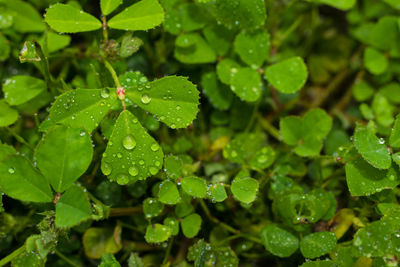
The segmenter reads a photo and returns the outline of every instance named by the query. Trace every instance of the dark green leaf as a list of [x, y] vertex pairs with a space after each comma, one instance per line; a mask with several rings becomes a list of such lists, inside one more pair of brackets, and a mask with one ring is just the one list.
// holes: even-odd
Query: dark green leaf
[[268, 225], [261, 230], [261, 239], [266, 249], [274, 255], [281, 257], [288, 257], [294, 253], [299, 247], [299, 242], [298, 238], [288, 231], [283, 229], [278, 226], [270, 224], [272, 225]]
[[145, 237], [146, 242], [151, 243], [158, 243], [166, 241], [170, 237], [172, 232], [170, 227], [159, 224], [153, 224], [148, 226], [147, 227]]
[[236, 178], [232, 181], [231, 188], [232, 193], [235, 198], [236, 199], [241, 202], [248, 204], [252, 202], [256, 199], [257, 193], [258, 193], [259, 185], [258, 181], [252, 178], [247, 177], [245, 178]]
[[181, 199], [179, 192], [175, 183], [169, 180], [164, 180], [160, 185], [158, 195], [160, 202], [165, 203], [163, 204], [173, 205], [177, 204]]
[[183, 234], [188, 238], [192, 238], [196, 236], [198, 233], [200, 229], [202, 220], [200, 216], [198, 214], [194, 213], [184, 218], [181, 222], [181, 226]]
[[0, 102], [0, 127], [2, 127], [10, 125], [17, 121], [18, 117], [18, 112], [10, 107], [7, 102], [3, 99], [1, 99]]
[[336, 246], [336, 238], [334, 233], [330, 232], [319, 232], [317, 233], [313, 233], [306, 236], [300, 241], [300, 249], [304, 257], [309, 258], [316, 258], [328, 253], [333, 250]]
[[270, 41], [270, 37], [268, 33], [263, 30], [262, 31], [258, 31], [254, 33], [242, 32], [237, 35], [234, 43], [235, 51], [245, 63], [253, 68], [261, 67], [265, 60], [269, 55]]
[[103, 15], [107, 15], [114, 11], [118, 6], [122, 4], [123, 1], [121, 0], [101, 0], [100, 3], [101, 10]]
[[206, 181], [202, 178], [194, 176], [190, 176], [183, 178], [181, 182], [182, 189], [188, 194], [194, 197], [199, 198], [204, 198], [206, 195], [207, 190], [207, 186]]

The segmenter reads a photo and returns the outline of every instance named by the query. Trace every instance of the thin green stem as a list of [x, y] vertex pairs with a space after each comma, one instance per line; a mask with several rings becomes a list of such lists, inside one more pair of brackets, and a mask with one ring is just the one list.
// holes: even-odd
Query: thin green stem
[[258, 110], [262, 97], [262, 94], [259, 99], [255, 104], [254, 106], [252, 115], [246, 128], [245, 132], [247, 133], [249, 132], [251, 128], [254, 123], [255, 119], [257, 118]]
[[107, 68], [111, 75], [117, 88], [120, 87], [122, 87], [119, 81], [118, 76], [116, 72], [110, 63], [106, 60], [104, 60], [104, 64], [106, 68]]
[[14, 136], [17, 141], [24, 144], [25, 145], [30, 149], [33, 151], [34, 151], [34, 147], [29, 144], [24, 138], [19, 135], [12, 129], [8, 127], [4, 127], [10, 132], [10, 134]]
[[143, 231], [138, 228], [126, 223], [119, 221], [119, 224], [124, 228], [131, 229], [129, 230], [135, 231], [139, 233], [144, 234], [144, 231]]
[[12, 261], [12, 260], [23, 252], [24, 252], [25, 248], [25, 246], [24, 245], [19, 248], [13, 251], [13, 252], [2, 259], [0, 261], [0, 266], [3, 266]]
[[57, 250], [55, 250], [55, 254], [67, 263], [72, 266], [76, 267], [80, 267], [82, 266], [74, 262], [67, 257]]
[[106, 17], [105, 15], [102, 15], [102, 26], [103, 34], [104, 42], [107, 42], [108, 40], [107, 22]]
[[168, 261], [169, 256], [171, 252], [174, 239], [174, 237], [171, 237], [168, 243], [168, 246], [163, 260], [162, 265], [165, 265]]
[[35, 41], [34, 42], [36, 51], [38, 54], [40, 58], [40, 62], [45, 80], [48, 88], [54, 94], [56, 94], [57, 93], [53, 87], [52, 84], [53, 79], [50, 72], [47, 58], [44, 53], [40, 45], [40, 44]]
[[260, 116], [258, 116], [258, 120], [261, 126], [273, 137], [279, 141], [281, 141], [281, 137], [279, 132], [269, 121], [265, 119]]
[[201, 206], [204, 212], [209, 219], [211, 221], [219, 225], [228, 231], [234, 234], [240, 234], [240, 231], [223, 222], [211, 215], [211, 213], [203, 199], [199, 199], [200, 206]]

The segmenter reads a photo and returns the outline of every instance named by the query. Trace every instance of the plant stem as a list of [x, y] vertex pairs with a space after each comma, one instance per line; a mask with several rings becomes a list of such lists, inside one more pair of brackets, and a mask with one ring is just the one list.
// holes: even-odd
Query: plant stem
[[228, 231], [234, 234], [240, 234], [240, 231], [223, 222], [211, 215], [211, 214], [206, 204], [203, 199], [199, 199], [199, 202], [202, 208], [209, 220], [219, 225]]
[[162, 265], [165, 265], [168, 261], [169, 256], [171, 252], [172, 246], [173, 245], [174, 237], [171, 237], [168, 243], [168, 246], [163, 260]]
[[12, 259], [13, 259], [19, 255], [23, 252], [24, 252], [25, 248], [25, 245], [24, 245], [19, 248], [13, 251], [13, 252], [2, 259], [0, 261], [0, 266], [3, 266], [12, 261]]
[[57, 250], [55, 250], [56, 255], [66, 262], [67, 263], [72, 266], [76, 267], [80, 267], [82, 266], [74, 262], [68, 258], [60, 252]]
[[117, 208], [111, 208], [109, 217], [114, 216], [129, 216], [133, 214], [140, 213], [142, 212], [142, 206], [135, 206], [135, 207]]
[[40, 58], [40, 63], [42, 67], [43, 74], [48, 88], [54, 94], [58, 93], [54, 90], [52, 82], [53, 81], [49, 68], [49, 66], [47, 58], [43, 52], [43, 51], [40, 45], [35, 40], [34, 42], [35, 48]]
[[118, 76], [111, 64], [105, 59], [104, 60], [104, 64], [106, 68], [107, 68], [111, 75], [117, 88], [116, 87], [116, 92], [118, 96], [118, 97], [121, 101], [123, 109], [125, 110], [126, 108], [125, 101], [124, 101], [126, 93], [125, 92], [125, 88], [121, 86], [120, 82], [119, 81]]
[[106, 16], [104, 15], [102, 15], [102, 26], [103, 34], [104, 42], [107, 42], [108, 40], [108, 36], [107, 25]]
[[273, 137], [279, 141], [281, 141], [281, 137], [279, 132], [269, 121], [265, 119], [260, 116], [258, 116], [258, 120], [261, 126]]
[[262, 98], [262, 94], [259, 99], [255, 104], [253, 110], [252, 116], [251, 117], [246, 128], [245, 133], [248, 133], [250, 130], [252, 126], [253, 125], [258, 113], [258, 109]]
[[19, 135], [12, 129], [8, 127], [4, 127], [10, 132], [10, 134], [14, 136], [18, 142], [22, 143], [27, 146], [30, 150], [34, 151], [34, 149], [24, 138]]

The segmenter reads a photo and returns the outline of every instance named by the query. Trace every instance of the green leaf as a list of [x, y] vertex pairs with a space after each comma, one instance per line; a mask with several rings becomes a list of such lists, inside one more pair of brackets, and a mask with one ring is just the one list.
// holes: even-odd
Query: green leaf
[[83, 128], [90, 132], [94, 130], [102, 119], [110, 109], [113, 97], [111, 95], [100, 89], [78, 89], [76, 90], [71, 90], [57, 97], [57, 98], [50, 109], [50, 112], [47, 120], [43, 121], [39, 127], [39, 131], [46, 131], [58, 124], [67, 125], [76, 128]]
[[115, 181], [119, 184], [123, 185], [136, 182], [138, 180], [143, 180], [150, 176], [157, 174], [162, 167], [163, 157], [163, 152], [158, 144], [146, 131], [135, 116], [127, 110], [124, 110], [119, 116], [116, 122], [110, 139], [107, 145], [106, 151], [104, 152], [101, 167], [103, 174], [107, 175], [109, 181]]
[[46, 85], [44, 81], [30, 76], [13, 76], [5, 81], [3, 85], [3, 90], [5, 97], [6, 101], [11, 105], [19, 105], [24, 103], [32, 99], [38, 95], [46, 89]]
[[5, 144], [0, 144], [0, 161], [4, 158], [9, 155], [12, 155], [17, 153], [13, 146], [12, 146]]
[[366, 101], [367, 100], [373, 96], [374, 92], [374, 90], [366, 81], [360, 80], [357, 79], [353, 86], [352, 85], [353, 94], [356, 100], [360, 102]]
[[10, 42], [2, 35], [0, 35], [0, 62], [3, 61], [4, 61], [9, 58], [10, 52], [11, 51]]
[[213, 11], [218, 23], [224, 25], [229, 28], [254, 29], [261, 28], [264, 24], [267, 17], [264, 0], [218, 0], [220, 1], [215, 1]]
[[294, 93], [300, 90], [305, 84], [307, 80], [308, 75], [307, 68], [302, 58], [298, 57], [294, 57], [280, 62], [266, 68], [265, 73], [265, 77], [268, 81], [271, 84], [279, 91], [283, 93], [288, 94]]
[[231, 90], [226, 85], [222, 84], [218, 81], [217, 76], [215, 72], [210, 72], [202, 75], [201, 84], [203, 88], [203, 92], [208, 98], [211, 104], [216, 108], [222, 110], [226, 110], [230, 107], [233, 100], [233, 95]]
[[384, 143], [386, 142], [382, 139], [378, 138], [370, 127], [366, 127], [361, 125], [357, 125], [354, 135], [354, 144], [357, 150], [366, 161], [370, 164], [376, 168], [381, 169], [388, 169], [391, 165], [391, 158], [390, 153]]
[[42, 32], [46, 29], [46, 25], [44, 24], [41, 16], [38, 12], [32, 5], [25, 1], [17, 0], [11, 1], [2, 1], [6, 6], [8, 10], [12, 12], [13, 17], [12, 26], [15, 30], [22, 33], [37, 32]]
[[217, 70], [217, 75], [220, 81], [225, 84], [230, 85], [233, 76], [237, 71], [240, 67], [240, 65], [236, 62], [235, 61], [228, 58], [222, 60], [218, 62], [216, 70]]
[[376, 95], [375, 93], [371, 106], [371, 108], [376, 117], [377, 124], [387, 127], [391, 126], [394, 120], [394, 115], [393, 117], [394, 109], [394, 108], [384, 96], [379, 93], [377, 93]]
[[392, 159], [400, 168], [400, 152], [398, 152], [393, 154], [392, 155]]
[[153, 28], [159, 25], [163, 22], [164, 18], [164, 12], [161, 6], [157, 0], [143, 0], [134, 4], [127, 8], [123, 11], [112, 18], [108, 23], [109, 28], [118, 29], [129, 31], [148, 30]]
[[173, 235], [177, 235], [179, 232], [179, 221], [176, 219], [172, 217], [166, 217], [163, 222], [165, 226], [166, 226], [170, 227], [172, 232], [170, 233]]
[[281, 257], [289, 257], [297, 250], [299, 246], [299, 242], [298, 238], [288, 231], [283, 229], [278, 226], [270, 224], [264, 227], [261, 231], [261, 239], [266, 249], [274, 255]]
[[121, 5], [123, 1], [121, 0], [101, 0], [100, 3], [101, 10], [103, 15], [107, 15], [114, 11], [117, 7]]
[[52, 28], [57, 32], [68, 33], [84, 32], [89, 31], [96, 30], [102, 27], [101, 22], [96, 18], [90, 14], [76, 8], [70, 5], [62, 4], [58, 3], [48, 8], [45, 16], [45, 20], [49, 25]]
[[119, 55], [124, 58], [128, 57], [137, 52], [142, 44], [143, 44], [143, 41], [140, 39], [136, 37], [132, 37], [132, 36], [131, 32], [130, 34], [126, 34], [122, 39], [121, 45], [119, 51]]
[[1, 99], [0, 102], [0, 127], [8, 126], [12, 124], [17, 121], [18, 117], [18, 112], [10, 107], [7, 102], [3, 99]]
[[27, 159], [19, 155], [13, 155], [3, 158], [0, 162], [0, 187], [2, 192], [13, 198], [24, 201], [41, 202], [52, 202], [53, 196], [50, 187], [46, 180], [32, 165]]
[[369, 47], [368, 46], [365, 50], [364, 55], [364, 63], [367, 70], [371, 73], [375, 75], [378, 75], [384, 73], [388, 67], [388, 60], [383, 53], [373, 48]]
[[52, 53], [60, 50], [66, 47], [70, 44], [71, 38], [71, 36], [67, 35], [61, 35], [51, 31], [47, 32], [47, 36], [46, 34], [41, 38], [39, 42], [42, 47], [45, 47], [45, 40], [47, 37], [47, 49], [49, 53]]
[[128, 261], [128, 267], [144, 267], [143, 261], [142, 260], [139, 256], [138, 253], [131, 253], [129, 258]]
[[268, 57], [270, 48], [270, 36], [266, 31], [262, 30], [263, 31], [258, 31], [253, 33], [243, 32], [239, 33], [236, 37], [234, 44], [235, 51], [239, 56], [242, 60], [244, 62], [248, 65], [255, 69], [262, 66], [266, 58]]
[[382, 87], [379, 91], [379, 93], [385, 97], [386, 99], [392, 103], [399, 104], [400, 102], [400, 84], [399, 84], [396, 82], [392, 82]]
[[147, 88], [143, 89], [129, 87], [129, 83], [124, 83], [124, 78], [121, 79], [123, 86], [127, 86], [127, 97], [143, 109], [155, 115], [158, 119], [174, 129], [187, 127], [195, 118], [198, 111], [199, 97], [199, 93], [195, 85], [194, 85], [184, 77], [171, 76], [152, 81]]
[[49, 131], [42, 139], [35, 150], [35, 155], [38, 167], [56, 192], [62, 192], [69, 188], [87, 169], [92, 161], [93, 153], [93, 148], [89, 134], [82, 130], [63, 126], [58, 126]]
[[160, 185], [158, 195], [160, 202], [165, 203], [163, 204], [173, 205], [177, 204], [181, 199], [179, 192], [175, 183], [169, 180], [164, 180]]
[[251, 160], [248, 163], [251, 168], [260, 170], [265, 169], [271, 166], [275, 160], [276, 156], [275, 152], [270, 146], [266, 146], [261, 149], [255, 153]]
[[200, 230], [202, 220], [200, 216], [198, 214], [194, 213], [182, 219], [181, 224], [182, 231], [184, 235], [188, 238], [192, 238], [196, 236]]
[[82, 240], [83, 245], [86, 256], [93, 259], [100, 259], [102, 255], [106, 253], [110, 253], [112, 254], [116, 253], [120, 250], [122, 246], [121, 241], [121, 228], [117, 226], [114, 230], [109, 228], [97, 228], [93, 227], [87, 229], [83, 235]]
[[57, 227], [62, 228], [69, 228], [74, 226], [90, 218], [91, 212], [91, 207], [89, 202], [82, 188], [78, 187], [80, 186], [73, 185], [60, 197], [56, 205], [56, 216], [55, 223]]
[[143, 203], [143, 212], [146, 218], [149, 219], [157, 216], [160, 215], [164, 207], [163, 203], [162, 203], [156, 199], [152, 198], [147, 198]]
[[399, 2], [396, 0], [383, 0], [383, 2], [384, 2], [396, 9], [400, 10], [400, 2]]
[[235, 178], [232, 182], [231, 186], [231, 190], [233, 195], [237, 200], [246, 204], [248, 204], [254, 201], [255, 200], [259, 189], [259, 185], [258, 181], [252, 178], [247, 177], [245, 178]]
[[186, 33], [178, 36], [175, 42], [175, 46], [174, 55], [180, 62], [188, 64], [194, 64], [211, 63], [216, 61], [216, 55], [214, 51], [210, 46], [203, 38], [200, 34], [196, 33]]
[[379, 16], [379, 20], [374, 26], [368, 35], [368, 42], [377, 49], [382, 50], [389, 52], [390, 56], [400, 57], [400, 49], [398, 45], [400, 38], [400, 31], [398, 25], [398, 17], [390, 15], [388, 16]]
[[254, 102], [260, 98], [262, 91], [262, 85], [261, 78], [257, 70], [250, 68], [239, 68], [235, 73], [234, 71], [230, 82], [231, 84], [231, 90], [242, 100], [250, 102]]
[[356, 4], [356, 0], [314, 0], [314, 2], [329, 5], [338, 9], [343, 10], [348, 10], [352, 8]]
[[226, 54], [231, 46], [234, 36], [233, 31], [228, 30], [228, 29], [221, 25], [216, 24], [212, 24], [212, 25], [206, 27], [203, 31], [203, 33], [207, 41], [217, 54], [222, 56]]
[[220, 183], [216, 184], [215, 184], [208, 187], [208, 192], [207, 192], [212, 202], [223, 202], [227, 197], [226, 191], [224, 185]]
[[182, 176], [182, 168], [183, 164], [182, 160], [178, 157], [176, 156], [170, 155], [166, 157], [165, 158], [164, 163], [165, 173], [167, 174], [168, 178], [176, 180]]
[[400, 183], [398, 167], [394, 165], [387, 170], [380, 170], [375, 168], [369, 164], [364, 160], [360, 158], [353, 161], [347, 163], [345, 168], [346, 172], [346, 178], [348, 187], [350, 192], [352, 196], [363, 196], [373, 194], [381, 191], [388, 188], [394, 188]]
[[300, 250], [304, 257], [309, 258], [316, 258], [324, 255], [328, 253], [333, 250], [336, 246], [336, 242], [337, 242], [335, 234], [331, 232], [316, 232], [318, 233], [313, 233], [306, 236], [300, 241]]
[[33, 251], [27, 251], [26, 249], [22, 252], [23, 253], [17, 254], [15, 258], [13, 258], [11, 262], [13, 267], [23, 267], [27, 266], [44, 267], [45, 265], [45, 260], [42, 259], [38, 253], [32, 250]]
[[121, 267], [121, 265], [119, 263], [112, 254], [108, 253], [101, 255], [101, 262], [99, 266], [97, 267]]
[[302, 118], [291, 116], [286, 117], [280, 120], [280, 131], [284, 142], [289, 145], [296, 146], [295, 153], [301, 156], [311, 156], [318, 155], [322, 147], [322, 142], [329, 132], [332, 126], [332, 119], [323, 109], [310, 109]]
[[301, 265], [300, 267], [337, 267], [338, 265], [334, 262], [330, 260], [326, 259], [324, 260], [308, 261]]
[[204, 198], [206, 195], [207, 190], [207, 186], [206, 181], [202, 178], [194, 176], [189, 176], [182, 179], [181, 184], [182, 188], [185, 192], [191, 196], [198, 198]]
[[400, 148], [400, 115], [397, 115], [396, 118], [395, 122], [390, 135], [389, 142], [390, 146], [393, 148]]
[[158, 243], [166, 241], [171, 236], [172, 232], [170, 227], [159, 224], [153, 224], [148, 226], [147, 225], [145, 237], [146, 242], [151, 243]]

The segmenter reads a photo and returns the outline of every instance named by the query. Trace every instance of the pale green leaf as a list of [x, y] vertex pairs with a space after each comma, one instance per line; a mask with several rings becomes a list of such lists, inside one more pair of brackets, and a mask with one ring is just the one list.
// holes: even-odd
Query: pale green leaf
[[162, 203], [158, 200], [154, 198], [146, 198], [144, 202], [143, 200], [143, 212], [147, 220], [158, 216], [159, 215], [160, 215], [164, 208], [164, 204]]
[[216, 61], [216, 56], [215, 52], [211, 47], [204, 39], [200, 34], [196, 33], [187, 33], [178, 36], [175, 42], [175, 46], [174, 55], [180, 62], [188, 64], [193, 64], [210, 63]]
[[107, 15], [114, 11], [118, 6], [122, 4], [123, 1], [121, 0], [101, 0], [100, 3], [101, 10], [103, 15]]
[[162, 122], [163, 122], [173, 129], [187, 127], [195, 118], [198, 111], [199, 97], [199, 93], [195, 85], [192, 84], [187, 78], [174, 76], [168, 76], [149, 83], [149, 88], [139, 89], [141, 88], [130, 87], [130, 83], [124, 82], [124, 78], [121, 79], [122, 83], [127, 89], [127, 97], [133, 102], [143, 109], [153, 114]]
[[15, 0], [10, 1], [2, 0], [0, 2], [4, 2], [7, 8], [13, 16], [12, 27], [17, 31], [22, 33], [35, 32], [42, 32], [46, 29], [46, 25], [44, 24], [41, 16], [37, 10], [29, 3], [27, 1]]
[[233, 195], [237, 200], [246, 204], [248, 204], [254, 201], [255, 200], [259, 189], [259, 185], [258, 181], [252, 178], [247, 177], [245, 178], [235, 178], [232, 182], [231, 186], [231, 190]]
[[400, 148], [400, 115], [397, 115], [394, 125], [392, 129], [391, 134], [389, 139], [389, 143], [392, 148]]
[[164, 219], [163, 224], [171, 228], [172, 234], [173, 235], [177, 235], [179, 232], [179, 222], [176, 218], [172, 217], [168, 217]]
[[126, 110], [121, 112], [116, 122], [101, 163], [101, 168], [104, 174], [107, 175], [109, 180], [114, 181], [122, 185], [135, 182], [138, 180], [143, 180], [152, 175], [156, 175], [162, 166], [163, 160], [163, 154], [162, 150], [158, 144], [147, 132], [142, 126], [136, 117], [130, 112]]
[[200, 216], [198, 214], [194, 213], [182, 219], [181, 224], [182, 231], [184, 235], [188, 238], [192, 238], [196, 236], [200, 230], [202, 220]]
[[71, 90], [57, 97], [57, 98], [50, 109], [50, 113], [47, 120], [43, 121], [39, 128], [42, 131], [46, 131], [57, 124], [68, 125], [75, 128], [84, 128], [90, 132], [94, 130], [102, 119], [110, 109], [112, 101], [112, 97], [100, 89], [79, 89], [75, 90]]
[[82, 188], [75, 185], [67, 190], [59, 199], [56, 205], [56, 216], [55, 223], [57, 227], [62, 228], [69, 228], [74, 226], [90, 218], [91, 212], [91, 207], [89, 201]]
[[0, 127], [2, 127], [10, 125], [17, 121], [18, 117], [18, 112], [10, 107], [7, 102], [3, 99], [1, 99], [0, 102]]
[[28, 76], [14, 76], [9, 78], [4, 82], [3, 86], [3, 90], [5, 97], [6, 101], [11, 105], [19, 105], [24, 103], [32, 99], [37, 96], [46, 89], [46, 85], [44, 81], [40, 79], [34, 77]]
[[270, 37], [268, 33], [264, 30], [258, 31], [253, 33], [243, 32], [239, 33], [236, 37], [234, 44], [235, 51], [245, 63], [253, 68], [261, 67], [265, 60], [269, 56], [270, 42]]
[[218, 62], [216, 70], [217, 70], [217, 75], [220, 81], [225, 84], [230, 85], [233, 76], [241, 66], [238, 63], [231, 59], [227, 58], [222, 60]]
[[163, 22], [164, 16], [164, 12], [161, 6], [157, 0], [143, 0], [134, 4], [127, 8], [123, 11], [112, 18], [108, 23], [108, 25], [110, 28], [133, 31], [144, 30], [148, 30], [153, 28], [159, 25]]
[[299, 245], [299, 241], [297, 237], [288, 231], [276, 225], [271, 224], [264, 227], [261, 231], [261, 240], [264, 245], [266, 249], [274, 255], [281, 257], [289, 257], [298, 249]]
[[354, 144], [357, 150], [366, 161], [370, 164], [376, 168], [381, 169], [388, 169], [391, 165], [391, 158], [390, 153], [386, 147], [384, 139], [379, 139], [375, 134], [371, 128], [360, 125], [357, 125], [354, 135]]
[[154, 224], [147, 226], [145, 237], [146, 242], [151, 243], [158, 243], [166, 241], [171, 236], [172, 232], [171, 228], [170, 227], [159, 224]]
[[202, 178], [194, 176], [190, 176], [183, 178], [181, 182], [182, 189], [188, 194], [194, 197], [199, 198], [204, 198], [206, 195], [207, 190], [207, 186], [206, 181]]
[[298, 57], [293, 57], [267, 67], [265, 73], [265, 77], [268, 81], [271, 84], [279, 91], [283, 93], [288, 94], [294, 93], [300, 90], [305, 84], [307, 80], [308, 75], [307, 68], [302, 58]]
[[326, 254], [333, 250], [336, 246], [337, 241], [334, 233], [330, 232], [316, 232], [318, 233], [313, 233], [306, 236], [300, 241], [300, 249], [304, 257], [309, 258], [316, 258]]
[[211, 200], [213, 202], [222, 202], [227, 198], [227, 194], [224, 185], [221, 183], [216, 183], [218, 184], [210, 185], [208, 188], [208, 196]]
[[58, 32], [72, 33], [89, 31], [96, 30], [102, 27], [101, 22], [96, 18], [90, 14], [76, 8], [70, 5], [62, 4], [58, 3], [48, 8], [45, 16], [45, 20], [49, 25], [53, 29]]
[[384, 54], [373, 48], [369, 47], [365, 49], [364, 56], [364, 63], [367, 70], [373, 74], [378, 75], [384, 73], [388, 67], [389, 62], [388, 61]]
[[179, 192], [175, 183], [169, 180], [164, 180], [160, 185], [159, 191], [158, 193], [159, 201], [165, 204], [172, 205], [174, 205], [180, 202], [181, 198]]
[[19, 155], [12, 155], [4, 158], [0, 161], [0, 188], [2, 192], [13, 198], [24, 201], [41, 202], [51, 202], [53, 198], [51, 190], [49, 185], [45, 178], [39, 173], [27, 159]]
[[261, 95], [262, 91], [262, 84], [260, 74], [255, 69], [249, 68], [239, 68], [233, 74], [231, 80], [231, 90], [241, 99], [249, 102], [253, 102], [259, 99]]
[[345, 168], [346, 172], [346, 178], [348, 187], [351, 195], [354, 196], [363, 196], [373, 194], [382, 190], [396, 187], [400, 182], [398, 168], [395, 164], [387, 170], [380, 170], [373, 167], [364, 160], [360, 158], [358, 159], [347, 163]]
[[93, 149], [89, 134], [86, 132], [77, 128], [72, 128], [64, 126], [59, 126], [52, 129], [46, 133], [38, 145], [35, 150], [35, 154], [37, 165], [43, 174], [52, 186], [55, 191], [60, 193], [67, 189], [86, 171], [92, 161], [93, 153]]

